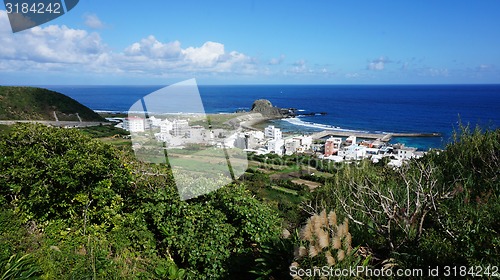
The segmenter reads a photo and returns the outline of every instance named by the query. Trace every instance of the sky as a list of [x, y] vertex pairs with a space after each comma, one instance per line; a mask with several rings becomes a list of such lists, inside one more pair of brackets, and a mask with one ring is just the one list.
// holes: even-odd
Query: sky
[[253, 0], [229, 1], [223, 0], [177, 1], [171, 0], [129, 1], [81, 0], [74, 9], [54, 20], [37, 27], [16, 33], [12, 33], [4, 5], [0, 8], [0, 85], [164, 85], [196, 78], [199, 84], [481, 84], [500, 83], [500, 0], [415, 0], [411, 1], [363, 0], [291, 0]]

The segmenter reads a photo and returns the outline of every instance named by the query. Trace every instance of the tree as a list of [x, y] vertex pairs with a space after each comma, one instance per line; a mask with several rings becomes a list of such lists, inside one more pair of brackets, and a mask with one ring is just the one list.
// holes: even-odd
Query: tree
[[101, 223], [117, 214], [120, 210], [130, 177], [127, 169], [123, 165], [112, 147], [96, 140], [92, 139], [73, 129], [52, 128], [36, 124], [17, 124], [0, 142], [0, 194], [7, 202], [22, 212], [26, 220], [34, 219], [38, 221], [44, 221], [54, 218], [76, 218]]

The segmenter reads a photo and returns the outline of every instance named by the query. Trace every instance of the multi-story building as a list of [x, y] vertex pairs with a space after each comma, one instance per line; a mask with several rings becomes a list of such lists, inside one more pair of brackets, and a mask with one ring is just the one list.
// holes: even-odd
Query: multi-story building
[[282, 139], [272, 139], [274, 140], [269, 140], [267, 144], [267, 150], [272, 153], [278, 154], [279, 155], [283, 155], [284, 145], [284, 140]]
[[342, 139], [341, 138], [331, 137], [330, 138], [326, 140], [324, 150], [324, 156], [326, 157], [337, 154], [340, 149], [342, 141]]
[[280, 129], [275, 127], [271, 125], [269, 125], [269, 126], [265, 128], [264, 133], [265, 137], [269, 139], [273, 139], [277, 140], [278, 139], [282, 139], [282, 133]]
[[172, 128], [172, 135], [177, 137], [181, 136], [180, 137], [186, 136], [189, 132], [189, 128], [190, 128], [187, 120], [182, 120], [184, 119], [177, 120], [177, 119], [173, 121]]
[[132, 117], [125, 118], [124, 121], [123, 125], [124, 129], [130, 132], [144, 132], [145, 130], [145, 120], [142, 118], [135, 116], [130, 116]]

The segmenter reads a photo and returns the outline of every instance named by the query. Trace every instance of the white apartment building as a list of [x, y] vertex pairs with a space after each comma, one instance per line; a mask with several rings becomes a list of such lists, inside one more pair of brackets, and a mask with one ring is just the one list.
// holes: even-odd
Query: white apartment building
[[175, 136], [185, 136], [188, 132], [189, 134], [189, 128], [190, 128], [187, 120], [184, 120], [180, 119], [182, 120], [174, 120], [172, 126], [172, 134]]
[[269, 139], [282, 139], [282, 133], [280, 129], [275, 127], [271, 125], [269, 125], [269, 126], [265, 128], [264, 133], [265, 137]]
[[284, 140], [282, 139], [272, 139], [274, 140], [269, 140], [267, 144], [267, 149], [268, 151], [279, 155], [283, 155], [284, 144]]
[[124, 121], [123, 125], [124, 129], [130, 132], [144, 132], [145, 130], [145, 120], [142, 118], [135, 116], [130, 116], [132, 117], [125, 118]]

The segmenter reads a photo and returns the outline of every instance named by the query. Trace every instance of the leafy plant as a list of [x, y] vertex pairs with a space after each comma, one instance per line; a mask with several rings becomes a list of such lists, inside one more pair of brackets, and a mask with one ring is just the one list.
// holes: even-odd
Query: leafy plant
[[31, 255], [27, 254], [21, 256], [16, 254], [5, 260], [0, 260], [0, 280], [23, 279], [38, 279], [41, 273], [40, 269], [32, 258]]

